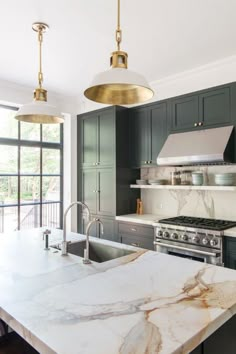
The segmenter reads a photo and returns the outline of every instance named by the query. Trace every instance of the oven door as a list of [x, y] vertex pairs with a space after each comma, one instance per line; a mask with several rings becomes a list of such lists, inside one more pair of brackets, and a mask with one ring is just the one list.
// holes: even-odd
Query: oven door
[[216, 265], [221, 266], [223, 266], [222, 261], [221, 252], [218, 250], [214, 250], [206, 248], [202, 249], [199, 249], [199, 247], [192, 245], [183, 245], [179, 243], [175, 242], [170, 242], [157, 239], [158, 240], [154, 241], [156, 251], [159, 252], [184, 258], [186, 258], [202, 262]]

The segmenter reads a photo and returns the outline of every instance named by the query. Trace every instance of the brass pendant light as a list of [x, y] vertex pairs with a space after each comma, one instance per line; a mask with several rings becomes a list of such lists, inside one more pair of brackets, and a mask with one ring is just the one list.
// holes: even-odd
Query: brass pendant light
[[120, 0], [118, 0], [118, 6], [117, 27], [116, 34], [117, 50], [111, 53], [110, 63], [111, 67], [108, 71], [103, 72], [96, 75], [90, 87], [84, 91], [84, 95], [89, 99], [93, 101], [106, 104], [121, 105], [141, 103], [152, 98], [154, 93], [153, 91], [144, 77], [132, 71], [128, 70], [128, 63], [127, 65], [128, 55], [126, 52], [120, 50], [120, 45], [122, 38], [122, 32], [120, 26]]
[[38, 33], [39, 53], [39, 61], [38, 84], [38, 88], [35, 89], [34, 94], [34, 101], [28, 104], [22, 106], [17, 112], [15, 116], [16, 120], [32, 123], [48, 124], [63, 123], [64, 121], [63, 117], [60, 113], [56, 108], [57, 107], [52, 106], [47, 103], [47, 91], [42, 86], [43, 81], [42, 64], [42, 49], [43, 35], [49, 28], [48, 24], [42, 23], [33, 23], [32, 29]]

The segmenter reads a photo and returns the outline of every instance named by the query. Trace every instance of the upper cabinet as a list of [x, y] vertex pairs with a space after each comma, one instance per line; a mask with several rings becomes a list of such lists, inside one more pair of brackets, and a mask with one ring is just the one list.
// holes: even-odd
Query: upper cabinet
[[162, 103], [157, 103], [143, 107], [141, 106], [134, 109], [130, 109], [130, 135], [131, 165], [135, 167], [148, 166], [156, 165], [156, 159], [166, 139], [167, 135], [167, 106], [166, 102], [160, 102]]
[[80, 137], [81, 143], [81, 163], [83, 167], [109, 166], [114, 164], [114, 156], [115, 152], [114, 148], [115, 134], [114, 126], [115, 122], [115, 116], [112, 110], [107, 110], [103, 112], [97, 112], [86, 115], [82, 118], [80, 122], [81, 126], [81, 133]]
[[208, 128], [221, 126], [223, 125], [232, 124], [231, 105], [231, 85], [229, 85], [202, 91], [192, 95], [187, 95], [175, 98], [170, 100], [171, 108], [170, 130], [174, 132]]
[[186, 96], [178, 98], [171, 100], [171, 130], [174, 131], [190, 130], [197, 126], [198, 126], [199, 113], [198, 100], [198, 96], [196, 95]]
[[224, 87], [226, 88], [211, 90], [199, 95], [199, 120], [202, 124], [203, 127], [217, 126], [231, 123], [230, 106], [230, 87]]

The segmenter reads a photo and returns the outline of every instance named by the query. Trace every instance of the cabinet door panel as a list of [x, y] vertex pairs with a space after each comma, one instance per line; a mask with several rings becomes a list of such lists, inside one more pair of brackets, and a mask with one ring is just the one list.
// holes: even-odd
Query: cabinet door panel
[[99, 165], [103, 166], [108, 165], [113, 165], [115, 161], [115, 129], [114, 124], [115, 124], [113, 111], [111, 112], [106, 112], [99, 116], [98, 134], [99, 140], [98, 159]]
[[82, 172], [82, 198], [84, 203], [87, 204], [91, 212], [92, 213], [96, 214], [97, 206], [97, 193], [98, 195], [97, 188], [97, 171], [93, 169], [87, 169]]
[[231, 89], [227, 88], [212, 90], [199, 96], [199, 106], [200, 108], [199, 121], [203, 123], [203, 128], [209, 126], [215, 126], [224, 124], [228, 124], [231, 122], [230, 113], [230, 90]]
[[189, 130], [187, 129], [193, 130], [195, 126], [198, 122], [198, 97], [199, 96], [195, 95], [194, 96], [190, 96], [179, 98], [172, 100], [171, 104], [172, 106], [172, 113], [171, 111], [172, 119], [172, 130], [174, 131]]
[[115, 215], [114, 204], [115, 206], [115, 188], [114, 171], [115, 170], [111, 169], [103, 168], [105, 169], [100, 169], [98, 172], [98, 199], [97, 210], [97, 214], [105, 215], [109, 216], [110, 215]]
[[131, 151], [131, 162], [132, 166], [137, 167], [144, 165], [146, 165], [148, 160], [150, 160], [150, 129], [149, 112], [147, 108], [140, 108], [134, 110], [131, 114], [130, 131], [131, 129], [131, 141], [130, 145]]
[[234, 269], [236, 270], [236, 238], [229, 237], [225, 237], [223, 238], [224, 244], [224, 265], [229, 268]]
[[153, 239], [153, 238], [138, 236], [120, 234], [120, 242], [125, 244], [130, 245], [137, 247], [140, 247], [146, 249], [154, 250]]
[[98, 141], [97, 132], [97, 126], [98, 118], [97, 116], [94, 116], [90, 117], [86, 117], [86, 118], [82, 120], [81, 126], [82, 134], [82, 142], [81, 140], [82, 146], [81, 150], [82, 154], [82, 164], [84, 167], [89, 166], [93, 166], [97, 161], [97, 145]]
[[167, 108], [166, 103], [161, 103], [151, 109], [150, 113], [151, 131], [151, 163], [155, 165], [156, 165], [156, 160], [159, 153], [167, 137]]

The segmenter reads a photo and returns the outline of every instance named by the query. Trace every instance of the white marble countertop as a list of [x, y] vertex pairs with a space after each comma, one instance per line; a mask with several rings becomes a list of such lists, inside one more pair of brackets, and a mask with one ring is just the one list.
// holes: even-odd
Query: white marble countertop
[[168, 217], [167, 216], [152, 214], [144, 214], [140, 215], [136, 214], [128, 214], [124, 215], [116, 216], [116, 220], [118, 221], [131, 222], [138, 223], [146, 225], [150, 225], [152, 226], [154, 222], [158, 222], [160, 219], [164, 218]]
[[[148, 353], [173, 354], [188, 353], [236, 313], [236, 271], [150, 251], [143, 250], [112, 261], [99, 264], [84, 265], [80, 257], [72, 256], [62, 257], [59, 252], [45, 251], [41, 230], [30, 230], [7, 235], [0, 235], [0, 317], [4, 320], [42, 354], [105, 354], [137, 354]], [[51, 243], [56, 243], [61, 240], [62, 232], [58, 230], [52, 230]], [[74, 240], [84, 238], [70, 233], [70, 238]], [[127, 245], [114, 244], [118, 247], [133, 249]], [[96, 241], [115, 245], [107, 241]]]
[[[171, 217], [171, 216], [162, 215], [148, 214], [139, 215], [137, 214], [128, 214], [124, 215], [116, 216], [116, 220], [120, 221], [129, 222], [138, 223], [146, 225], [156, 226], [156, 223], [161, 219]], [[224, 231], [224, 235], [227, 236], [236, 237], [236, 227], [234, 227]]]

